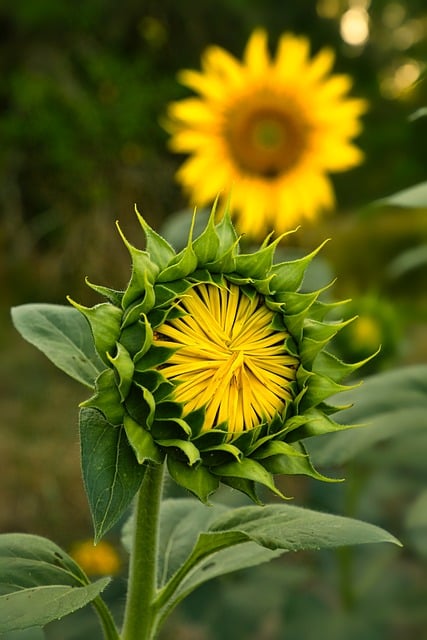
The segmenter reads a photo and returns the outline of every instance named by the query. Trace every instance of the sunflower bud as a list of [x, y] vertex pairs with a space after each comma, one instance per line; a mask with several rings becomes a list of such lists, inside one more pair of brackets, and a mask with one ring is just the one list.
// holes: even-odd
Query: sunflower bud
[[107, 300], [91, 308], [71, 302], [87, 319], [90, 324], [96, 349], [105, 365], [97, 380], [95, 394], [82, 405], [98, 409], [113, 427], [123, 425], [138, 463], [166, 464], [173, 479], [204, 501], [223, 483], [242, 491], [257, 502], [256, 487], [258, 482], [282, 496], [274, 482], [274, 474], [303, 474], [319, 479], [328, 480], [314, 469], [301, 441], [307, 437], [345, 428], [330, 417], [338, 409], [327, 405], [326, 398], [347, 388], [341, 380], [359, 366], [345, 364], [325, 350], [325, 346], [347, 322], [327, 322], [324, 317], [335, 306], [319, 300], [322, 290], [307, 293], [299, 291], [306, 269], [321, 247], [299, 260], [274, 263], [275, 250], [282, 237], [272, 241], [268, 237], [258, 251], [249, 254], [240, 252], [239, 238], [227, 212], [217, 224], [213, 212], [200, 236], [193, 239], [194, 218], [186, 246], [178, 253], [136, 212], [146, 239], [145, 251], [134, 247], [119, 230], [132, 260], [132, 275], [124, 292], [87, 283]]

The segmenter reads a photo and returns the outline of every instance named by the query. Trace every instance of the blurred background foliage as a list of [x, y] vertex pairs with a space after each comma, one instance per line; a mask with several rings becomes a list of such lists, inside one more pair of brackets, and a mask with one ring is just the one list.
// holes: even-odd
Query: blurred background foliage
[[[66, 547], [91, 535], [91, 526], [80, 477], [76, 405], [83, 399], [81, 390], [24, 343], [10, 326], [9, 306], [38, 301], [63, 303], [68, 292], [87, 305], [96, 301], [83, 282], [86, 275], [94, 282], [122, 287], [128, 278], [129, 260], [113, 225], [119, 218], [127, 236], [137, 245], [143, 240], [132, 213], [134, 202], [155, 229], [173, 228], [174, 213], [188, 208], [173, 176], [182, 159], [168, 152], [166, 134], [160, 125], [168, 102], [189, 94], [175, 80], [180, 68], [199, 68], [202, 49], [216, 43], [239, 57], [250, 33], [260, 24], [268, 29], [272, 49], [284, 30], [309, 36], [314, 52], [327, 45], [336, 51], [335, 71], [352, 74], [355, 95], [368, 98], [370, 105], [358, 143], [367, 159], [359, 168], [334, 177], [338, 206], [335, 213], [299, 231], [297, 242], [310, 250], [326, 237], [333, 238], [322, 253], [327, 272], [339, 277], [333, 291], [337, 297], [350, 298], [362, 319], [357, 329], [335, 348], [354, 360], [378, 334], [385, 348], [376, 368], [361, 370], [366, 379], [373, 373], [426, 362], [427, 346], [426, 252], [427, 236], [426, 208], [371, 204], [379, 199], [426, 180], [427, 117], [423, 113], [426, 107], [427, 15], [425, 0], [301, 0], [292, 3], [273, 0], [180, 0], [121, 0], [3, 0], [0, 7], [0, 451], [2, 463], [0, 531], [27, 531], [48, 536]], [[327, 554], [300, 554], [266, 567], [219, 580], [202, 588], [176, 615], [163, 638], [265, 640], [315, 638], [321, 625], [330, 638], [420, 639], [426, 627], [425, 518], [418, 521], [416, 545], [405, 534], [410, 508], [426, 481], [425, 466], [403, 464], [395, 459], [379, 469], [358, 464], [345, 471], [357, 486], [363, 485], [364, 499], [353, 504], [353, 514], [389, 527], [408, 542], [404, 551], [374, 549], [357, 553], [357, 573], [366, 587], [357, 601], [339, 587], [349, 558]], [[340, 489], [292, 479], [297, 503], [338, 512], [346, 501]], [[50, 640], [96, 637], [89, 614], [84, 613], [49, 631]], [[418, 261], [398, 260], [415, 249], [421, 250]], [[385, 454], [381, 444], [373, 453]]]

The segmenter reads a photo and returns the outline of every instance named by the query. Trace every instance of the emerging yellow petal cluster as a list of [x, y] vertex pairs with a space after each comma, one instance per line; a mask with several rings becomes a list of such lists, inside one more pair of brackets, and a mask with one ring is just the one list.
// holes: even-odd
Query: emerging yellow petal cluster
[[274, 313], [264, 303], [260, 294], [248, 298], [237, 285], [229, 284], [226, 288], [210, 284], [200, 284], [190, 289], [180, 300], [179, 307], [183, 312], [182, 316], [167, 322], [158, 328], [156, 344], [169, 347], [176, 346], [177, 350], [162, 367], [162, 375], [176, 383], [175, 399], [184, 405], [186, 413], [205, 406], [206, 410], [203, 431], [225, 424], [229, 434], [236, 434], [270, 420], [284, 409], [286, 401], [293, 399], [288, 385], [295, 377], [298, 360], [287, 352], [283, 342], [290, 335], [284, 330], [273, 329]]
[[329, 173], [348, 170], [361, 162], [363, 154], [351, 141], [361, 130], [359, 118], [366, 109], [366, 101], [347, 97], [352, 82], [348, 75], [339, 74], [329, 75], [335, 57], [329, 49], [323, 49], [313, 57], [309, 58], [309, 40], [286, 33], [280, 38], [275, 59], [269, 56], [266, 32], [260, 29], [254, 31], [249, 40], [241, 62], [220, 47], [208, 47], [202, 58], [202, 72], [187, 70], [180, 73], [180, 81], [200, 95], [170, 104], [168, 128], [172, 136], [170, 142], [172, 150], [190, 155], [176, 175], [195, 205], [206, 205], [220, 193], [232, 193], [232, 205], [240, 231], [255, 237], [262, 237], [273, 229], [279, 233], [289, 230], [304, 219], [314, 219], [320, 211], [334, 207], [334, 193]]

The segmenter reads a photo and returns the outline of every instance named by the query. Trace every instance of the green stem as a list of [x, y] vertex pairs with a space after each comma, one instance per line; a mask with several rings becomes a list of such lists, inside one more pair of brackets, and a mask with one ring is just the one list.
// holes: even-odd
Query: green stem
[[163, 465], [148, 464], [138, 496], [136, 505], [132, 548], [130, 561], [128, 589], [123, 630], [121, 636], [122, 640], [154, 640], [156, 622], [155, 609], [153, 605], [156, 593], [157, 569], [157, 557], [159, 518], [163, 479]]
[[[341, 602], [345, 610], [349, 611], [354, 608], [356, 601], [356, 596], [354, 586], [354, 575], [353, 575], [355, 551], [353, 547], [345, 547], [337, 549]], [[355, 465], [351, 465], [349, 476], [346, 487], [344, 508], [346, 517], [355, 517], [362, 488], [366, 482], [366, 473]]]
[[97, 596], [93, 601], [92, 604], [96, 611], [101, 622], [102, 627], [105, 640], [120, 640], [120, 638], [111, 613], [109, 609], [101, 597]]

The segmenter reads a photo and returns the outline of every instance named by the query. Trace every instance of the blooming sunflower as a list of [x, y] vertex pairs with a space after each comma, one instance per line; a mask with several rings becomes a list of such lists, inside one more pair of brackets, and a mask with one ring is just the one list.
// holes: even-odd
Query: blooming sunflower
[[347, 322], [327, 322], [324, 317], [335, 305], [319, 301], [321, 291], [299, 292], [305, 270], [319, 249], [298, 260], [274, 263], [274, 253], [281, 236], [274, 241], [267, 238], [259, 250], [249, 254], [240, 252], [239, 238], [227, 212], [217, 224], [212, 211], [205, 228], [197, 238], [193, 239], [194, 218], [186, 247], [178, 253], [137, 214], [146, 238], [146, 250], [135, 248], [118, 229], [131, 256], [132, 276], [124, 292], [88, 283], [108, 300], [90, 308], [73, 303], [89, 321], [96, 349], [105, 366], [96, 381], [95, 394], [82, 405], [99, 410], [112, 427], [123, 430], [135, 455], [135, 464], [161, 464], [166, 460], [170, 476], [205, 502], [221, 482], [243, 491], [256, 501], [257, 482], [281, 495], [274, 482], [274, 474], [304, 474], [320, 479], [326, 479], [314, 469], [301, 441], [306, 437], [345, 428], [333, 421], [331, 414], [338, 409], [326, 404], [327, 397], [347, 388], [341, 384], [342, 378], [360, 364], [346, 365], [324, 350], [324, 346]]
[[166, 127], [171, 134], [170, 146], [173, 151], [190, 155], [177, 172], [177, 178], [196, 205], [206, 205], [220, 193], [233, 193], [233, 208], [239, 230], [256, 237], [261, 237], [273, 229], [281, 233], [291, 228], [304, 219], [313, 219], [322, 210], [334, 207], [334, 194], [329, 174], [350, 169], [362, 161], [362, 153], [351, 141], [361, 129], [359, 117], [366, 109], [366, 101], [347, 97], [352, 82], [348, 75], [329, 75], [334, 59], [332, 51], [325, 48], [309, 59], [309, 40], [286, 33], [280, 37], [275, 60], [269, 56], [266, 31], [257, 28], [249, 38], [241, 63], [221, 47], [214, 46], [207, 48], [202, 57], [202, 72], [183, 70], [179, 76], [180, 81], [200, 95], [170, 103]]

